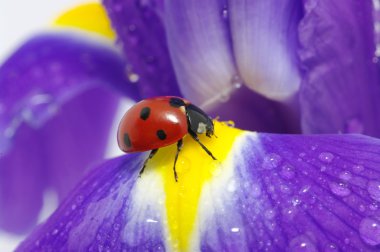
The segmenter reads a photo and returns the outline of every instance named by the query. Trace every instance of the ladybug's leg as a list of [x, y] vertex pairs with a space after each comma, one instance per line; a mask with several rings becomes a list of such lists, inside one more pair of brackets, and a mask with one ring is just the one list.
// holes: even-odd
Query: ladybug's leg
[[143, 166], [139, 173], [139, 177], [141, 177], [141, 175], [144, 171], [145, 168], [148, 161], [149, 160], [157, 153], [158, 149], [155, 149], [151, 151], [148, 157], [144, 162]]
[[177, 150], [174, 162], [174, 166], [173, 166], [175, 181], [178, 182], [178, 178], [176, 170], [176, 165], [179, 153], [181, 151], [183, 144], [183, 139], [180, 139], [177, 143]]
[[207, 147], [202, 144], [199, 139], [196, 133], [191, 130], [188, 131], [189, 133], [195, 141], [197, 141], [201, 146], [207, 153], [210, 156], [215, 160], [217, 160], [213, 155], [211, 152], [211, 151], [208, 150]]

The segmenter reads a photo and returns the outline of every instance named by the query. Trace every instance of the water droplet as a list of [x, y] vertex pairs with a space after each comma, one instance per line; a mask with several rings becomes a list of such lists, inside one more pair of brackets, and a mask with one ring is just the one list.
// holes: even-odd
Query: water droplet
[[226, 5], [224, 7], [223, 5], [222, 13], [222, 17], [225, 19], [227, 19], [229, 15], [228, 9]]
[[294, 178], [295, 174], [295, 170], [293, 166], [286, 164], [283, 167], [282, 165], [281, 173], [280, 173], [283, 178], [286, 179], [290, 179]]
[[378, 209], [378, 204], [377, 206], [376, 202], [373, 202], [373, 203], [369, 205], [370, 210], [373, 210], [374, 211]]
[[326, 245], [323, 251], [324, 252], [334, 252], [339, 251], [338, 247], [336, 247], [338, 246], [332, 243], [330, 243]]
[[352, 178], [352, 174], [348, 171], [344, 171], [339, 174], [339, 178], [343, 180], [344, 181], [348, 181]]
[[334, 157], [334, 155], [332, 153], [328, 152], [323, 152], [319, 154], [319, 159], [323, 162], [327, 163], [331, 163], [333, 161]]
[[294, 238], [290, 241], [289, 250], [289, 251], [294, 252], [298, 252], [302, 251], [309, 252], [316, 252], [318, 251], [315, 245], [310, 239], [308, 236], [304, 235], [301, 235]]
[[282, 212], [282, 213], [286, 219], [290, 221], [293, 220], [293, 219], [295, 216], [297, 212], [296, 208], [294, 207], [288, 207], [290, 208], [285, 208]]
[[80, 204], [81, 203], [82, 203], [84, 199], [83, 195], [78, 195], [76, 198], [76, 202]]
[[371, 218], [364, 218], [361, 222], [359, 228], [359, 233], [364, 242], [370, 245], [375, 246], [380, 244], [380, 224], [378, 221]]
[[275, 153], [270, 153], [264, 158], [263, 163], [262, 165], [263, 169], [272, 169], [278, 167], [282, 159], [281, 156]]
[[321, 173], [322, 172], [326, 171], [327, 167], [324, 165], [322, 165], [320, 169]]
[[292, 200], [292, 204], [293, 206], [297, 206], [301, 204], [302, 201], [300, 201], [302, 200], [297, 197], [294, 197]]
[[22, 118], [30, 125], [37, 128], [44, 124], [47, 120], [51, 118], [58, 110], [58, 104], [51, 95], [42, 93], [40, 94], [36, 94], [29, 98], [25, 107], [22, 111]]
[[236, 191], [237, 187], [236, 182], [235, 180], [231, 180], [228, 184], [227, 189], [229, 192], [233, 192]]
[[305, 185], [301, 187], [300, 192], [301, 193], [306, 193], [310, 190], [311, 186], [309, 185]]
[[280, 186], [281, 193], [282, 192], [286, 194], [290, 194], [292, 191], [288, 185], [282, 184]]
[[158, 221], [154, 219], [149, 218], [145, 220], [147, 221], [145, 222], [150, 223], [158, 223]]
[[364, 170], [364, 166], [362, 165], [354, 165], [352, 169], [353, 169], [353, 172], [358, 173], [362, 172]]
[[119, 223], [115, 223], [113, 226], [113, 229], [116, 231], [120, 230], [121, 225]]
[[264, 214], [267, 219], [273, 219], [275, 215], [276, 214], [274, 210], [270, 209], [264, 212], [266, 213]]
[[52, 235], [57, 235], [59, 231], [57, 230], [59, 229], [55, 229], [52, 231]]
[[234, 232], [235, 233], [240, 231], [240, 228], [236, 227], [232, 227], [234, 228], [231, 228], [231, 232]]
[[334, 182], [329, 184], [331, 191], [336, 195], [344, 197], [344, 196], [348, 196], [351, 192], [351, 191], [345, 183], [342, 182], [338, 183]]
[[372, 199], [373, 199], [380, 202], [380, 181], [371, 180], [373, 181], [369, 181], [368, 186], [368, 191]]
[[259, 185], [255, 184], [253, 184], [251, 188], [250, 194], [252, 195], [250, 196], [257, 197], [261, 195], [261, 187]]
[[241, 88], [243, 84], [243, 80], [241, 78], [238, 74], [235, 74], [231, 79], [231, 83], [233, 88], [237, 89]]
[[356, 133], [360, 134], [364, 132], [364, 126], [362, 122], [357, 118], [352, 118], [347, 121], [345, 127], [345, 133]]

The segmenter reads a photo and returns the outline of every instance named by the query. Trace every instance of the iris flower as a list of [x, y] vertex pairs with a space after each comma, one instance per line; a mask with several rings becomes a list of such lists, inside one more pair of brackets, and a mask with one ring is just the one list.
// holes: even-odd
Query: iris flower
[[[149, 96], [180, 95], [190, 100], [221, 120], [234, 120], [237, 128], [223, 122], [214, 121], [217, 138], [200, 137], [202, 141], [219, 160], [213, 161], [190, 137], [185, 137], [183, 150], [178, 159], [178, 182], [174, 181], [172, 169], [176, 146], [161, 148], [139, 179], [138, 174], [147, 153], [128, 154], [108, 161], [88, 171], [48, 220], [37, 228], [19, 247], [18, 251], [95, 251], [378, 251], [380, 243], [380, 139], [380, 90], [377, 52], [377, 2], [350, 0], [340, 3], [324, 0], [286, 1], [139, 1], [105, 0], [104, 4], [126, 58], [108, 46], [64, 33], [41, 35], [27, 42], [0, 69], [0, 100], [3, 105], [0, 127], [3, 127], [1, 169], [1, 226], [18, 231], [33, 223], [41, 204], [41, 193], [47, 187], [57, 188], [63, 198], [84, 170], [101, 158], [118, 97], [123, 96], [138, 100]], [[17, 204], [5, 204], [15, 199]], [[332, 133], [363, 133], [359, 134], [336, 134]], [[25, 202], [25, 194], [31, 195]]]

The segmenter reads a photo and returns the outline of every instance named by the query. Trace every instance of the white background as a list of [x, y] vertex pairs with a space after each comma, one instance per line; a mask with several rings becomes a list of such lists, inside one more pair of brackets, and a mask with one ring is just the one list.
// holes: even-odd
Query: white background
[[[40, 31], [49, 26], [50, 23], [63, 11], [78, 4], [89, 2], [84, 0], [0, 0], [0, 64], [12, 53], [14, 49], [27, 38], [34, 33]], [[23, 237], [16, 236], [0, 231], [0, 251], [3, 252], [12, 251]], [[51, 207], [46, 207], [42, 215], [48, 215], [51, 211]], [[54, 195], [49, 195], [49, 192], [46, 197], [54, 201]]]

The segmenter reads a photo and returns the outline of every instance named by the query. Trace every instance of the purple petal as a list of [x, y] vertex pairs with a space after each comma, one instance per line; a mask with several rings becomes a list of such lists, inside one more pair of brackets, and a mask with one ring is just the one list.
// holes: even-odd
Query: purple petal
[[330, 133], [339, 132], [362, 133], [374, 136], [380, 136], [380, 85], [378, 59], [375, 55], [375, 43], [371, 1], [347, 1], [333, 4], [329, 1], [322, 1], [306, 0], [305, 5], [306, 12], [299, 29], [301, 45], [300, 57], [306, 73], [300, 94], [303, 131], [307, 133]]
[[[223, 162], [223, 166], [203, 187], [197, 212], [196, 227], [189, 238], [191, 251], [377, 251], [380, 244], [379, 234], [380, 230], [380, 140], [368, 137], [349, 135], [304, 136], [260, 134], [246, 132], [236, 139], [229, 158]], [[173, 249], [166, 235], [168, 229], [165, 213], [164, 194], [162, 177], [153, 172], [143, 173], [144, 179], [138, 180], [138, 171], [145, 156], [133, 154], [109, 161], [91, 173], [47, 222], [34, 232], [17, 250], [60, 250], [119, 250], [132, 251], [142, 250], [157, 251]], [[181, 203], [181, 192], [187, 191], [181, 186], [177, 186], [179, 207]], [[185, 173], [180, 178], [186, 180]]]
[[40, 129], [34, 129], [23, 123], [12, 142], [12, 147], [5, 155], [0, 158], [0, 204], [1, 208], [0, 217], [0, 226], [8, 231], [20, 233], [31, 228], [35, 223], [41, 207], [43, 192], [48, 189], [52, 190], [58, 193], [59, 198], [63, 198], [73, 187], [83, 175], [84, 171], [102, 160], [109, 137], [110, 128], [119, 99], [116, 95], [104, 88], [96, 88], [85, 92], [73, 98], [62, 106], [57, 114], [50, 119]]
[[0, 68], [0, 150], [3, 151], [9, 148], [11, 138], [16, 134], [19, 125], [24, 122], [35, 128], [39, 127], [55, 114], [60, 105], [79, 93], [87, 89], [102, 85], [117, 89], [121, 91], [130, 98], [139, 99], [137, 88], [126, 80], [123, 60], [118, 53], [107, 45], [90, 39], [76, 37], [72, 34], [55, 33], [53, 34], [45, 34], [37, 36], [28, 41], [11, 56]]
[[47, 188], [55, 190], [61, 199], [78, 180], [85, 169], [102, 160], [109, 137], [110, 123], [113, 119], [120, 96], [115, 93], [112, 87], [129, 92], [131, 97], [138, 98], [137, 91], [125, 81], [123, 60], [107, 46], [65, 35], [51, 34], [37, 37], [27, 42], [0, 68], [0, 102], [4, 108], [0, 121], [1, 134], [0, 179], [0, 226], [6, 230], [19, 233], [25, 231], [34, 225], [41, 206], [42, 194]]
[[143, 97], [147, 97], [167, 95], [181, 95], [178, 87], [170, 58], [166, 40], [165, 31], [160, 15], [163, 16], [163, 3], [160, 1], [148, 1], [132, 0], [128, 1], [116, 0], [102, 0], [105, 6], [122, 45], [128, 61], [127, 70], [130, 81], [134, 82], [138, 86]]
[[229, 33], [228, 24], [223, 15], [223, 2], [216, 0], [208, 1], [169, 1], [165, 2], [165, 13], [167, 32], [169, 47], [180, 87], [183, 94], [195, 103], [203, 107], [207, 103], [212, 103], [228, 95], [236, 88], [234, 78], [237, 74], [234, 63], [231, 45], [229, 38]]
[[281, 101], [288, 99], [298, 92], [300, 81], [299, 72], [297, 66], [297, 45], [298, 41], [297, 27], [302, 14], [302, 6], [300, 2], [295, 0], [275, 1], [258, 0], [254, 1], [245, 0], [229, 1], [229, 13], [233, 45], [239, 71], [245, 83], [252, 89], [268, 98]]
[[301, 133], [297, 111], [292, 111], [291, 108], [281, 103], [270, 100], [250, 90], [247, 87], [243, 86], [238, 89], [229, 97], [224, 101], [219, 103], [217, 107], [208, 110], [208, 114], [213, 117], [217, 117], [221, 120], [232, 120], [235, 124], [236, 127], [240, 128], [249, 129], [253, 131], [276, 133]]

